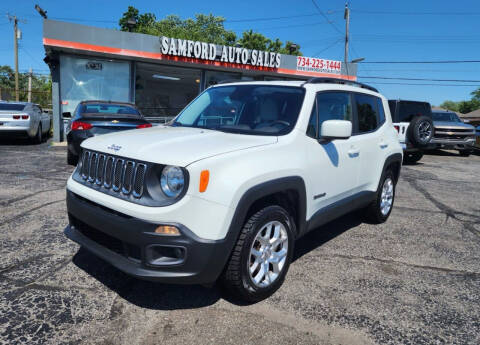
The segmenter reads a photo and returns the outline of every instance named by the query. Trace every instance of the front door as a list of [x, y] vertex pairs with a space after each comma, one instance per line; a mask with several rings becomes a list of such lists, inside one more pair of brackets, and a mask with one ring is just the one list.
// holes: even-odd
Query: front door
[[[309, 182], [311, 188], [308, 188], [309, 205], [313, 205], [307, 210], [309, 217], [321, 208], [353, 195], [358, 189], [358, 175], [361, 165], [360, 156], [359, 139], [356, 135], [346, 139], [339, 139], [328, 141], [317, 141], [323, 121], [335, 119], [353, 121], [351, 93], [345, 92], [319, 92], [316, 98], [316, 104], [312, 112], [312, 117], [307, 134], [307, 155], [309, 163]], [[318, 125], [318, 130], [313, 128]], [[318, 122], [314, 119], [318, 116]]]

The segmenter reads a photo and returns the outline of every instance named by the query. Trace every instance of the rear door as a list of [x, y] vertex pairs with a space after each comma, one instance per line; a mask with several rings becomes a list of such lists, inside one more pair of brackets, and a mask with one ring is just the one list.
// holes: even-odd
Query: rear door
[[387, 150], [390, 143], [387, 136], [390, 132], [387, 132], [388, 129], [386, 125], [384, 106], [381, 98], [371, 95], [359, 93], [354, 93], [354, 107], [357, 129], [355, 135], [358, 141], [358, 145], [360, 152], [360, 167], [358, 176], [359, 188], [362, 190], [371, 190], [376, 187], [376, 183], [378, 179], [378, 172], [383, 168], [382, 164], [385, 160]]

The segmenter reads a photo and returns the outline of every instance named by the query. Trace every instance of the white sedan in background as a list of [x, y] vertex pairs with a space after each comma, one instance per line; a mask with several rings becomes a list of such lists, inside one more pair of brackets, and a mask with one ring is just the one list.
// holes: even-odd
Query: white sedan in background
[[41, 107], [36, 104], [24, 102], [0, 102], [0, 138], [7, 137], [18, 137], [29, 138], [40, 144], [47, 136], [50, 130], [51, 122], [51, 118], [49, 114], [43, 113]]

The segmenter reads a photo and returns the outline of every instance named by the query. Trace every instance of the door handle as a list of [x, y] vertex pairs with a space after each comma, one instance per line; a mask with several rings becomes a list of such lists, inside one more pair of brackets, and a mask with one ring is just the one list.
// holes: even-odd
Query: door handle
[[354, 157], [360, 156], [359, 155], [360, 151], [359, 149], [355, 149], [353, 148], [348, 151], [348, 155], [353, 158]]

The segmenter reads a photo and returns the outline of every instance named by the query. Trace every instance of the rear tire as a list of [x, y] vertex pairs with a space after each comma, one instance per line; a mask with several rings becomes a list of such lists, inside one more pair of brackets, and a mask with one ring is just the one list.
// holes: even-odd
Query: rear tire
[[375, 200], [367, 207], [366, 212], [366, 219], [370, 222], [376, 224], [384, 223], [388, 218], [393, 208], [394, 201], [395, 197], [395, 188], [396, 186], [394, 174], [391, 170], [387, 170], [382, 177], [381, 182], [378, 187], [376, 194]]
[[470, 155], [470, 151], [466, 150], [463, 150], [459, 151], [460, 156], [465, 157], [469, 157]]
[[221, 278], [223, 285], [232, 295], [248, 302], [257, 302], [270, 296], [281, 286], [287, 273], [293, 254], [295, 225], [287, 211], [279, 206], [267, 206], [250, 217], [244, 225]]
[[406, 164], [412, 164], [418, 162], [423, 156], [423, 152], [419, 151], [414, 151], [416, 152], [405, 152], [404, 155], [403, 162]]
[[71, 151], [67, 149], [67, 163], [70, 165], [76, 166], [78, 163], [78, 161], [79, 157], [70, 152]]

